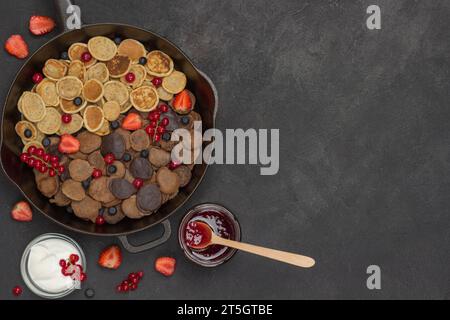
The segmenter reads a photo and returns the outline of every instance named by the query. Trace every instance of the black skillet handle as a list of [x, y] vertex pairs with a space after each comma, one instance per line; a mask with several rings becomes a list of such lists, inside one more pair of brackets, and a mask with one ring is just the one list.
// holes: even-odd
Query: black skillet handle
[[164, 231], [161, 237], [159, 238], [146, 243], [135, 246], [130, 243], [127, 236], [119, 236], [119, 239], [126, 250], [131, 253], [139, 253], [153, 248], [162, 244], [168, 240], [171, 234], [171, 230], [170, 221], [166, 220], [161, 223], [162, 227], [163, 225]]
[[54, 0], [54, 2], [60, 21], [62, 27], [64, 31], [67, 31], [81, 28], [82, 24], [81, 15], [81, 11], [79, 6], [73, 5], [72, 1], [68, 0]]

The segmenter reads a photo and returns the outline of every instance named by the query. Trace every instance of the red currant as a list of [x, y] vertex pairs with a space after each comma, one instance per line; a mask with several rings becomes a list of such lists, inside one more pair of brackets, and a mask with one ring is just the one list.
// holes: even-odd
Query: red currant
[[173, 170], [177, 168], [181, 165], [181, 162], [175, 161], [171, 161], [168, 166], [170, 170]]
[[43, 165], [37, 170], [41, 173], [46, 173], [48, 169], [49, 168], [45, 165]]
[[95, 221], [96, 225], [100, 225], [99, 226], [104, 224], [105, 222], [105, 221], [104, 217], [99, 215], [99, 217], [98, 215]]
[[109, 153], [104, 156], [104, 160], [106, 164], [111, 164], [115, 161], [115, 157], [114, 154], [110, 153]]
[[153, 128], [155, 128], [157, 126], [157, 122], [155, 121], [150, 121], [149, 126]]
[[159, 142], [161, 138], [161, 135], [158, 133], [157, 132], [154, 136], [154, 140], [155, 142]]
[[131, 279], [131, 282], [132, 284], [136, 284], [136, 286], [139, 282], [139, 278], [136, 277], [136, 278]]
[[153, 110], [150, 114], [149, 112], [148, 119], [151, 121], [155, 121], [155, 123], [158, 119], [158, 116]]
[[154, 128], [149, 125], [147, 126], [146, 126], [145, 130], [148, 135], [152, 136], [154, 133]]
[[44, 75], [43, 77], [42, 73], [37, 72], [33, 74], [32, 79], [33, 83], [37, 84], [41, 82], [44, 78]]
[[50, 158], [50, 162], [53, 162], [51, 163], [55, 162], [59, 162], [59, 157], [55, 155], [52, 155]]
[[79, 256], [76, 254], [71, 254], [69, 257], [69, 259], [72, 264], [77, 264], [75, 263], [79, 261]]
[[35, 146], [32, 146], [28, 147], [27, 152], [31, 155], [32, 153], [33, 155], [36, 149], [36, 147]]
[[71, 122], [72, 120], [72, 118], [71, 114], [63, 114], [61, 117], [63, 123], [67, 124]]
[[51, 162], [51, 166], [56, 169], [59, 167], [59, 162]]
[[140, 178], [135, 178], [133, 181], [132, 185], [133, 183], [133, 185], [136, 189], [140, 189], [143, 185], [144, 181]]
[[141, 279], [143, 278], [144, 274], [144, 272], [142, 271], [138, 271], [140, 272], [137, 272], [138, 277]]
[[34, 153], [36, 156], [41, 157], [43, 156], [45, 152], [43, 148], [37, 148]]
[[128, 276], [128, 280], [133, 281], [131, 280], [137, 278], [137, 274], [135, 273], [130, 273]]
[[95, 179], [100, 178], [102, 175], [102, 171], [99, 169], [94, 169], [92, 173], [92, 177]]
[[12, 290], [13, 295], [15, 296], [19, 296], [21, 295], [23, 291], [21, 287], [19, 286], [15, 286]]
[[20, 161], [23, 162], [27, 162], [27, 161], [29, 157], [30, 156], [26, 153], [22, 153], [20, 156]]
[[34, 158], [30, 157], [27, 161], [28, 166], [30, 167], [34, 167], [36, 160]]
[[123, 292], [125, 292], [129, 291], [129, 287], [128, 284], [122, 284], [121, 287]]
[[39, 168], [43, 166], [43, 162], [41, 160], [37, 159], [35, 159], [34, 167], [38, 169]]
[[129, 286], [131, 291], [133, 291], [137, 289], [138, 287], [138, 285], [134, 283], [133, 283]]
[[161, 126], [158, 126], [156, 131], [158, 132], [156, 133], [163, 134], [165, 132], [165, 128]]
[[162, 83], [162, 79], [158, 77], [154, 77], [151, 81], [152, 83], [155, 87], [159, 87]]
[[66, 168], [62, 165], [59, 165], [57, 168], [57, 169], [60, 174], [64, 173], [65, 169]]
[[169, 108], [166, 104], [161, 104], [159, 107], [160, 112], [164, 113], [168, 112]]
[[55, 170], [52, 168], [50, 168], [48, 173], [50, 177], [54, 177], [56, 174]]
[[82, 282], [86, 280], [87, 278], [86, 272], [85, 274], [84, 272], [80, 274], [80, 281]]
[[44, 153], [42, 157], [43, 161], [48, 162], [49, 162], [50, 158], [50, 155], [45, 153]]
[[122, 291], [122, 286], [121, 285], [117, 285], [116, 287], [116, 291], [118, 292], [122, 292], [123, 290]]
[[136, 77], [134, 73], [130, 72], [129, 72], [125, 75], [125, 79], [128, 83], [132, 83], [134, 82]]
[[67, 264], [66, 261], [67, 260], [62, 259], [59, 261], [59, 265], [63, 268], [65, 268]]
[[88, 52], [84, 52], [81, 56], [81, 60], [84, 62], [88, 62], [92, 59], [92, 55]]

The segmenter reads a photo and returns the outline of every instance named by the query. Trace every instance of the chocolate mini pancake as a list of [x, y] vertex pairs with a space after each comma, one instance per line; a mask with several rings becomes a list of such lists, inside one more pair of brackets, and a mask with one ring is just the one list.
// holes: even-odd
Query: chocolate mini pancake
[[66, 99], [60, 98], [60, 102], [59, 105], [61, 109], [64, 113], [73, 114], [77, 113], [81, 111], [86, 107], [87, 103], [87, 101], [86, 100], [82, 100], [82, 102], [80, 105], [76, 105], [72, 99]]
[[152, 165], [158, 168], [167, 165], [171, 160], [171, 154], [168, 152], [164, 150], [157, 147], [152, 147], [149, 151], [149, 160]]
[[69, 205], [71, 202], [71, 200], [63, 194], [61, 190], [59, 190], [53, 198], [49, 200], [49, 202], [61, 207]]
[[68, 166], [69, 171], [70, 175], [73, 180], [81, 182], [87, 179], [92, 175], [93, 169], [89, 162], [85, 160], [79, 159], [75, 159], [70, 162]]
[[112, 215], [107, 212], [103, 215], [104, 219], [105, 219], [106, 223], [111, 224], [116, 224], [125, 218], [125, 216], [121, 208], [121, 206], [116, 206], [116, 213], [113, 215]]
[[172, 194], [173, 193], [177, 191], [180, 186], [180, 179], [178, 175], [177, 174], [166, 167], [162, 167], [157, 171], [156, 176], [156, 180], [159, 186], [162, 193]]
[[123, 212], [128, 218], [135, 219], [139, 219], [143, 217], [143, 213], [141, 212], [140, 211], [137, 205], [137, 199], [136, 195], [134, 195], [129, 198], [123, 201], [121, 207]]
[[130, 100], [133, 106], [139, 111], [146, 112], [151, 111], [157, 107], [159, 99], [157, 92], [155, 88], [150, 86], [142, 86], [135, 89], [130, 93]]
[[75, 215], [80, 218], [85, 220], [89, 220], [95, 223], [99, 211], [101, 207], [101, 206], [100, 202], [96, 201], [87, 195], [83, 200], [79, 201], [73, 201], [71, 205]]
[[123, 76], [127, 73], [129, 72], [131, 66], [131, 62], [130, 58], [124, 55], [116, 55], [110, 60], [106, 62], [106, 65], [108, 69], [109, 73], [110, 76], [114, 78], [119, 78]]
[[93, 132], [95, 132], [101, 128], [105, 120], [102, 108], [99, 107], [95, 105], [90, 105], [85, 108], [84, 115], [84, 125], [88, 131]]
[[147, 61], [146, 66], [149, 74], [155, 76], [160, 77], [164, 77], [169, 75], [172, 73], [174, 66], [172, 59], [166, 54], [159, 50], [155, 50], [147, 53]]
[[97, 102], [102, 99], [104, 92], [103, 85], [100, 81], [95, 79], [92, 79], [85, 82], [82, 91], [83, 96], [85, 97], [86, 101], [94, 103]]
[[114, 132], [114, 133], [108, 135], [102, 138], [102, 141], [100, 150], [103, 156], [109, 153], [112, 153], [115, 157], [117, 159], [121, 159], [123, 155], [125, 152], [125, 143], [124, 139], [122, 135]]
[[160, 140], [160, 142], [159, 143], [161, 148], [166, 151], [171, 152], [174, 147], [180, 142], [178, 141], [170, 141]]
[[131, 162], [130, 167], [129, 169], [132, 175], [136, 178], [140, 178], [145, 180], [151, 178], [151, 177], [153, 173], [153, 169], [150, 164], [150, 163], [147, 159], [139, 157], [137, 157]]
[[81, 182], [76, 181], [72, 179], [68, 179], [62, 183], [61, 189], [64, 195], [68, 197], [70, 199], [75, 201], [79, 201], [83, 200], [86, 196], [85, 190], [82, 186]]
[[140, 129], [135, 131], [130, 135], [130, 143], [132, 148], [136, 151], [141, 151], [147, 149], [150, 145], [150, 139], [148, 135], [145, 131], [144, 129]]
[[56, 81], [62, 78], [66, 75], [67, 71], [67, 66], [62, 62], [58, 60], [54, 59], [50, 59], [45, 62], [43, 69], [42, 69], [45, 76], [50, 79], [54, 81]]
[[144, 45], [140, 42], [136, 40], [132, 39], [126, 39], [122, 41], [118, 47], [118, 54], [124, 55], [130, 58], [130, 59], [133, 63], [137, 63], [139, 60], [139, 58], [143, 57], [146, 55], [146, 51]]
[[102, 177], [94, 179], [91, 182], [88, 190], [88, 194], [94, 199], [98, 201], [106, 203], [114, 200], [115, 196], [110, 192], [109, 187], [108, 188], [110, 179], [107, 177], [102, 176]]
[[58, 80], [56, 84], [56, 88], [59, 96], [64, 99], [70, 100], [74, 99], [79, 96], [80, 96], [81, 92], [82, 92], [83, 84], [77, 77], [71, 76], [67, 76]]
[[122, 136], [124, 140], [125, 144], [125, 147], [127, 150], [131, 148], [131, 144], [130, 139], [131, 134], [130, 131], [126, 130], [122, 128], [119, 128], [115, 130], [115, 134], [118, 134]]
[[114, 42], [110, 39], [106, 37], [102, 36], [97, 36], [89, 39], [88, 44], [89, 53], [90, 52], [94, 58], [100, 61], [107, 61], [112, 59], [116, 54], [117, 48]]
[[71, 159], [76, 159], [87, 160], [88, 156], [88, 155], [83, 153], [79, 151], [78, 152], [71, 154], [66, 155]]
[[80, 144], [80, 151], [86, 154], [89, 154], [96, 150], [100, 148], [102, 142], [102, 138], [95, 134], [87, 131], [84, 131], [77, 135], [77, 139], [79, 140]]
[[182, 165], [173, 170], [179, 177], [180, 179], [180, 187], [183, 187], [187, 185], [191, 179], [192, 175], [191, 171], [186, 165]]
[[121, 106], [123, 105], [128, 101], [129, 97], [129, 92], [127, 86], [119, 81], [114, 80], [110, 81], [109, 81], [104, 84], [104, 96], [107, 101], [117, 101]]
[[55, 176], [53, 177], [48, 177], [41, 180], [39, 182], [37, 186], [38, 190], [45, 196], [49, 198], [53, 196], [58, 192], [59, 188], [59, 179]]
[[121, 199], [126, 199], [128, 198], [135, 193], [136, 193], [136, 188], [130, 182], [125, 179], [112, 179], [109, 185], [109, 188], [111, 192], [116, 198]]
[[126, 169], [124, 163], [121, 162], [117, 160], [110, 165], [108, 165], [106, 170], [109, 177], [112, 178], [124, 178]]
[[104, 161], [103, 157], [100, 151], [99, 150], [92, 152], [88, 157], [88, 161], [91, 165], [94, 168], [99, 169], [101, 170], [103, 175], [107, 174], [106, 173], [106, 165]]
[[35, 181], [36, 185], [40, 184], [38, 183], [49, 176], [48, 175], [47, 173], [42, 173], [38, 171], [35, 169], [33, 169], [33, 172], [35, 176]]
[[59, 97], [56, 90], [56, 86], [55, 82], [48, 79], [43, 79], [36, 87], [36, 93], [40, 95], [47, 107], [48, 106], [58, 106], [59, 102]]
[[38, 132], [35, 126], [31, 122], [24, 120], [16, 123], [15, 128], [15, 130], [17, 134], [25, 143], [30, 141], [37, 140], [37, 134]]
[[119, 205], [122, 201], [123, 200], [117, 198], [112, 201], [105, 203], [102, 202], [102, 205], [106, 208], [114, 207], [115, 206]]
[[109, 79], [109, 73], [108, 68], [107, 68], [105, 63], [98, 63], [90, 67], [87, 71], [87, 78], [88, 80], [93, 79], [99, 80], [100, 82], [104, 83], [108, 81]]
[[[89, 52], [87, 44], [78, 42], [79, 43], [74, 43], [69, 47], [68, 52], [69, 59], [72, 61], [77, 61], [75, 60], [81, 61], [81, 57], [83, 53], [88, 52]], [[86, 68], [88, 68], [94, 65], [97, 61], [94, 57], [89, 61], [85, 62], [83, 62]]]
[[87, 77], [86, 74], [86, 68], [83, 62], [76, 60], [77, 61], [72, 61], [69, 65], [67, 73], [68, 76], [72, 76], [76, 77], [82, 81], [83, 82], [85, 82]]
[[161, 204], [161, 194], [160, 190], [158, 186], [154, 184], [150, 184], [142, 187], [139, 190], [136, 197], [137, 202], [137, 206], [142, 210], [148, 212], [157, 210]]

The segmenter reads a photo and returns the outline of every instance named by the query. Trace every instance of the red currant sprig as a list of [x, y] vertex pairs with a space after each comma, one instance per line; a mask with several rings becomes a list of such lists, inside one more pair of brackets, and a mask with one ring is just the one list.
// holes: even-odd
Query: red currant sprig
[[84, 281], [88, 278], [87, 277], [86, 273], [83, 272], [83, 268], [81, 264], [77, 263], [79, 260], [79, 256], [76, 254], [71, 254], [67, 260], [63, 259], [62, 258], [59, 262], [59, 266], [61, 267], [61, 273], [65, 276], [73, 276], [75, 273], [77, 267], [79, 270], [79, 279], [82, 283]]
[[34, 146], [30, 146], [26, 151], [20, 155], [20, 161], [27, 164], [28, 166], [37, 170], [42, 173], [48, 173], [51, 178], [57, 174], [61, 174], [65, 172], [65, 168], [59, 161], [59, 157], [55, 155], [46, 154], [44, 149]]
[[167, 117], [163, 117], [163, 114], [168, 112], [168, 106], [165, 104], [161, 104], [158, 108], [158, 110], [155, 110], [149, 113], [148, 118], [150, 121], [149, 125], [145, 129], [146, 132], [154, 142], [158, 142], [166, 131], [166, 128], [169, 123], [169, 119]]
[[117, 292], [126, 293], [124, 292], [132, 291], [136, 290], [140, 281], [143, 277], [144, 275], [143, 271], [138, 271], [140, 272], [133, 272], [128, 275], [127, 279], [123, 280], [116, 288]]

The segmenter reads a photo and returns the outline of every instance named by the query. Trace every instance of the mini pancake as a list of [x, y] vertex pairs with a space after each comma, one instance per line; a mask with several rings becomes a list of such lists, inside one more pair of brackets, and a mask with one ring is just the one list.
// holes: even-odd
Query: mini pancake
[[147, 112], [155, 109], [158, 104], [159, 100], [158, 95], [154, 87], [146, 86], [142, 86], [133, 90], [130, 95], [130, 100], [132, 104], [138, 111]]
[[[27, 142], [35, 140], [37, 140], [37, 136], [38, 132], [35, 126], [31, 122], [24, 120], [17, 122], [15, 126], [15, 130], [17, 134], [22, 140], [22, 141]], [[27, 138], [25, 135], [25, 130], [27, 130], [27, 129], [31, 131], [31, 136]]]
[[122, 128], [119, 128], [115, 130], [115, 133], [120, 135], [123, 137], [125, 145], [125, 149], [127, 149], [127, 150], [131, 148], [131, 144], [130, 139], [131, 134], [129, 131]]
[[37, 123], [37, 126], [38, 130], [45, 134], [52, 135], [50, 134], [55, 134], [60, 128], [62, 122], [60, 113], [54, 108], [49, 107], [48, 109], [47, 107], [46, 113], [43, 119]]
[[72, 76], [67, 76], [57, 81], [56, 86], [57, 91], [59, 96], [64, 99], [71, 100], [75, 99], [76, 97], [80, 96], [81, 92], [82, 92], [83, 84], [79, 78]]
[[108, 170], [108, 166], [107, 168], [107, 172], [109, 177], [112, 178], [123, 178], [125, 175], [125, 170], [126, 172], [125, 164], [122, 162], [117, 160], [112, 163], [116, 168], [116, 172], [114, 173], [109, 173]]
[[61, 190], [59, 190], [52, 199], [49, 200], [49, 202], [56, 205], [61, 207], [69, 205], [71, 202], [71, 200], [64, 195]]
[[73, 101], [73, 99], [68, 99], [60, 98], [60, 102], [59, 105], [61, 109], [64, 113], [73, 114], [77, 113], [84, 109], [86, 107], [87, 103], [86, 99], [85, 101], [84, 99], [82, 103], [80, 106], [75, 105]]
[[57, 93], [56, 88], [55, 82], [52, 81], [48, 79], [43, 79], [36, 87], [36, 93], [40, 95], [46, 106], [58, 106], [59, 102], [59, 98]]
[[146, 159], [139, 157], [138, 157], [133, 160], [132, 161], [129, 168], [130, 173], [136, 178], [140, 178], [146, 180], [151, 178], [153, 174], [153, 169], [150, 164], [150, 162]]
[[30, 91], [24, 91], [20, 99], [20, 107], [22, 112], [26, 119], [32, 122], [37, 122], [42, 120], [45, 116], [47, 110], [46, 109], [45, 104], [41, 96], [36, 93], [28, 92]]
[[147, 149], [150, 145], [150, 139], [148, 135], [145, 131], [144, 129], [140, 129], [135, 131], [130, 135], [130, 142], [131, 146], [134, 150], [139, 152], [140, 151]]
[[89, 220], [94, 223], [95, 223], [99, 211], [101, 207], [101, 203], [99, 201], [95, 201], [95, 200], [88, 196], [86, 196], [83, 200], [79, 201], [73, 201], [71, 205], [75, 215], [80, 218], [84, 220]]
[[83, 188], [81, 182], [76, 181], [72, 179], [68, 179], [62, 183], [61, 189], [64, 195], [68, 197], [70, 199], [75, 201], [79, 201], [83, 200], [86, 196], [85, 190]]
[[116, 206], [121, 203], [121, 199], [120, 199], [117, 198], [112, 201], [105, 203], [102, 202], [102, 205], [107, 208], [113, 207]]
[[87, 179], [91, 176], [93, 169], [89, 162], [85, 160], [80, 159], [76, 159], [69, 162], [68, 168], [70, 176], [73, 180], [81, 182]]
[[161, 204], [161, 194], [160, 190], [157, 185], [153, 184], [149, 184], [140, 188], [138, 192], [136, 197], [138, 208], [144, 211], [148, 212], [157, 210]]
[[100, 150], [103, 156], [109, 153], [110, 153], [114, 154], [115, 158], [120, 160], [125, 152], [125, 142], [123, 136], [115, 132], [111, 134], [106, 136], [102, 139], [102, 142]]
[[52, 197], [58, 192], [59, 188], [59, 182], [58, 178], [55, 176], [53, 177], [48, 177], [40, 180], [38, 184], [37, 185], [38, 190], [45, 196], [49, 198]]
[[144, 57], [146, 54], [146, 50], [143, 44], [133, 39], [126, 39], [122, 41], [118, 47], [118, 53], [122, 55], [124, 55], [130, 58], [130, 59], [133, 63], [137, 63], [138, 62], [140, 57]]
[[104, 161], [103, 157], [99, 150], [92, 152], [88, 157], [88, 161], [94, 169], [95, 168], [101, 170], [103, 175], [107, 174], [106, 173], [106, 165]]
[[177, 191], [180, 186], [180, 179], [178, 175], [177, 174], [166, 167], [161, 167], [157, 172], [156, 176], [156, 180], [159, 186], [162, 193], [172, 194], [173, 193]]
[[172, 73], [174, 66], [173, 60], [166, 54], [158, 50], [148, 52], [147, 57], [147, 61], [146, 66], [149, 74], [155, 76], [159, 77], [163, 77], [167, 76]]
[[191, 179], [192, 175], [191, 171], [186, 165], [182, 165], [173, 170], [179, 177], [180, 179], [180, 187], [183, 187], [187, 185]]
[[157, 147], [154, 147], [149, 150], [150, 151], [148, 159], [152, 165], [158, 168], [167, 165], [171, 160], [171, 154], [168, 152]]
[[143, 212], [142, 214], [137, 206], [137, 199], [136, 195], [134, 195], [129, 198], [123, 201], [121, 205], [121, 208], [123, 212], [128, 218], [135, 219], [139, 219], [143, 217]]
[[108, 81], [109, 79], [109, 73], [108, 69], [105, 64], [106, 63], [98, 63], [90, 67], [87, 71], [87, 78], [88, 80], [93, 79], [99, 80], [100, 82], [104, 83]]
[[87, 44], [89, 51], [94, 58], [100, 61], [106, 61], [111, 60], [115, 56], [117, 51], [117, 47], [113, 41], [106, 37], [102, 36], [97, 36], [90, 39]]
[[163, 78], [162, 83], [162, 87], [168, 92], [173, 94], [177, 94], [179, 93], [185, 88], [187, 81], [186, 75], [179, 71], [175, 70], [168, 76]]
[[157, 92], [160, 99], [165, 101], [169, 101], [173, 99], [173, 94], [168, 92], [161, 86], [160, 86], [157, 88]]
[[106, 65], [109, 72], [110, 77], [117, 78], [119, 78], [123, 76], [129, 72], [131, 66], [131, 62], [130, 58], [124, 55], [115, 55], [112, 59], [106, 62]]
[[82, 81], [82, 82], [86, 81], [87, 76], [86, 73], [86, 67], [84, 63], [78, 60], [76, 60], [71, 62], [68, 68], [67, 75], [76, 77]]
[[131, 83], [130, 83], [125, 79], [125, 75], [120, 78], [120, 81], [127, 85], [131, 86], [134, 89], [142, 85], [145, 79], [146, 75], [146, 68], [139, 64], [133, 64], [135, 65], [131, 65], [129, 72], [133, 73], [135, 76], [135, 80]]
[[128, 101], [129, 97], [129, 93], [127, 88], [124, 84], [119, 81], [109, 81], [104, 84], [104, 96], [107, 102], [108, 101], [115, 101], [119, 103], [119, 105], [123, 105], [124, 104]]
[[100, 148], [102, 141], [102, 139], [97, 135], [93, 133], [91, 133], [87, 131], [84, 131], [77, 135], [77, 138], [80, 143], [80, 150], [82, 153], [89, 154]]
[[105, 118], [109, 121], [114, 121], [118, 119], [120, 115], [121, 111], [121, 108], [118, 102], [116, 101], [108, 101], [104, 103], [102, 107], [104, 115]]
[[59, 60], [54, 59], [50, 59], [46, 61], [42, 70], [45, 76], [50, 79], [54, 81], [56, 81], [62, 78], [66, 75], [68, 69], [65, 63], [64, 63]]
[[[84, 43], [74, 43], [69, 47], [68, 51], [69, 59], [72, 61], [78, 60], [81, 61], [81, 57], [83, 53], [88, 52], [88, 46]], [[87, 68], [94, 65], [97, 61], [94, 56], [90, 61], [86, 62], [82, 62], [86, 67]]]
[[76, 159], [87, 160], [88, 156], [88, 155], [83, 153], [79, 151], [75, 152], [77, 153], [68, 154], [67, 156], [71, 159]]
[[109, 213], [104, 214], [104, 218], [106, 223], [114, 225], [121, 221], [125, 218], [125, 216], [121, 208], [121, 206], [117, 206], [116, 208], [117, 210], [116, 214], [112, 215], [108, 214]]
[[128, 198], [132, 196], [136, 192], [136, 188], [130, 182], [125, 179], [112, 179], [109, 186], [110, 190], [114, 196], [118, 198], [123, 200]]
[[103, 85], [100, 81], [95, 79], [92, 79], [85, 82], [82, 91], [82, 93], [86, 101], [94, 103], [100, 100], [103, 96], [104, 92]]
[[107, 203], [112, 201], [115, 200], [115, 196], [111, 193], [108, 187], [110, 180], [110, 178], [102, 176], [103, 177], [97, 178], [92, 180], [88, 189], [88, 194], [94, 199], [98, 201]]
[[104, 119], [102, 126], [96, 131], [94, 133], [99, 136], [105, 136], [109, 134], [110, 134], [110, 124], [108, 120]]
[[79, 131], [83, 126], [83, 118], [78, 114], [72, 114], [72, 120], [68, 123], [61, 123], [60, 130], [59, 128], [58, 133], [59, 135], [66, 134], [73, 134]]
[[128, 101], [123, 105], [121, 107], [121, 114], [123, 114], [130, 110], [133, 106], [131, 102], [129, 101]]
[[180, 142], [176, 141], [170, 141], [160, 140], [160, 142], [159, 143], [161, 148], [166, 151], [171, 152], [174, 147]]
[[99, 107], [95, 105], [89, 105], [91, 106], [87, 106], [84, 112], [84, 125], [88, 131], [93, 132], [97, 131], [98, 130], [102, 127], [104, 120], [103, 110]]

